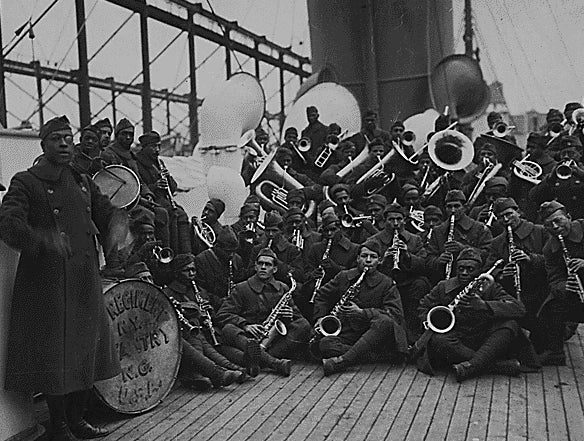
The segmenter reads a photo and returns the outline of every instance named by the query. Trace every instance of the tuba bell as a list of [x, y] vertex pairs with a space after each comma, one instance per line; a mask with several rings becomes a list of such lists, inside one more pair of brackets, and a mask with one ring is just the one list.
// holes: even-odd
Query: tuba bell
[[[302, 189], [303, 185], [287, 173], [275, 160], [276, 149], [261, 163], [251, 180], [251, 184], [255, 186], [255, 191], [258, 196], [263, 207], [266, 211], [277, 210], [282, 213], [288, 210], [288, 205], [286, 199], [288, 192], [293, 189]], [[316, 208], [315, 202], [311, 200], [305, 214], [309, 218]]]

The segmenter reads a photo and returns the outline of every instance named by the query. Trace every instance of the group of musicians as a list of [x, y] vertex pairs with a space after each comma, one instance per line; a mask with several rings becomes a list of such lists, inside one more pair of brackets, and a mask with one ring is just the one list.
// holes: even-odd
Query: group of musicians
[[[584, 229], [579, 196], [584, 185], [582, 104], [569, 103], [563, 113], [551, 108], [545, 128], [528, 136], [525, 159], [501, 116], [493, 111], [488, 117], [490, 131], [470, 145], [475, 166], [458, 166], [469, 154], [467, 137], [454, 130], [455, 123], [442, 114], [422, 151], [414, 152], [411, 132], [398, 120], [388, 133], [377, 127], [377, 113], [367, 111], [361, 132], [341, 139], [342, 126], [321, 124], [317, 107], [307, 107], [307, 127], [287, 129], [284, 142], [270, 157], [262, 153], [266, 133], [258, 129], [256, 147], [248, 148], [241, 175], [252, 186], [236, 223], [224, 226], [221, 221], [226, 201], [210, 198], [199, 217], [190, 218], [172, 197], [178, 186], [159, 157], [161, 138], [155, 131], [141, 135], [136, 150], [133, 125], [124, 118], [113, 128], [107, 119], [84, 128], [76, 146], [67, 117], [50, 119], [40, 130], [42, 155], [30, 169], [14, 175], [0, 208], [0, 238], [21, 253], [15, 284], [7, 352], [6, 389], [42, 392], [47, 397], [55, 439], [95, 438], [108, 433], [83, 418], [88, 392], [95, 381], [117, 375], [119, 366], [103, 303], [100, 276], [112, 278], [137, 277], [155, 284], [178, 303], [183, 322], [183, 350], [179, 379], [186, 386], [199, 391], [247, 381], [264, 369], [289, 377], [293, 360], [318, 360], [325, 376], [341, 372], [358, 363], [411, 361], [428, 374], [441, 367], [453, 368], [458, 382], [487, 372], [513, 375], [567, 362], [563, 346], [584, 316]], [[115, 207], [90, 177], [108, 165], [123, 165], [137, 176], [139, 193], [129, 208]], [[255, 174], [261, 160], [274, 162], [267, 168], [276, 177], [267, 196]], [[105, 268], [98, 268], [98, 242], [105, 256]], [[283, 186], [288, 177], [293, 177], [294, 189]]]

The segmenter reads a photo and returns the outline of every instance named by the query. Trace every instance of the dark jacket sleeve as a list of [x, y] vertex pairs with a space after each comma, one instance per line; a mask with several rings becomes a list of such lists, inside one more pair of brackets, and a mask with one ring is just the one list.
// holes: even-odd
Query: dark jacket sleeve
[[241, 284], [237, 284], [234, 288], [230, 296], [225, 299], [216, 315], [217, 322], [223, 327], [228, 324], [233, 324], [243, 329], [247, 325], [249, 324], [245, 318], [239, 315], [244, 306], [243, 301], [243, 296], [241, 290]]

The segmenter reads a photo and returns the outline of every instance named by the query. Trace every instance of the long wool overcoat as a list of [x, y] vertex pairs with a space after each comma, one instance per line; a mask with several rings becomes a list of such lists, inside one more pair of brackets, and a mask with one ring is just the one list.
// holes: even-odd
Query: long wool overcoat
[[[108, 199], [87, 176], [77, 174], [69, 166], [59, 167], [43, 159], [38, 164], [14, 176], [0, 208], [0, 237], [5, 243], [21, 252], [14, 286], [8, 342], [5, 388], [9, 390], [34, 391], [49, 394], [63, 394], [92, 387], [94, 381], [115, 376], [119, 371], [119, 363], [115, 355], [112, 336], [105, 310], [99, 272], [96, 245], [96, 235], [101, 232], [104, 236], [115, 210]], [[56, 252], [49, 239], [61, 236], [68, 249], [64, 257]]]

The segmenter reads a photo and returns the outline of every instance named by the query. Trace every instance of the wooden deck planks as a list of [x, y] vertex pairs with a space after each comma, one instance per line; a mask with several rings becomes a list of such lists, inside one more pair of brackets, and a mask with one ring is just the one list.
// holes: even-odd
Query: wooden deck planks
[[494, 376], [490, 408], [490, 415], [488, 420], [487, 433], [486, 439], [493, 440], [507, 440], [507, 433], [509, 413], [509, 393], [510, 379], [505, 376]]
[[[167, 440], [283, 440], [377, 440], [381, 439], [428, 440], [488, 440], [531, 441], [584, 440], [584, 338], [579, 334], [566, 344], [567, 367], [546, 367], [539, 373], [525, 374], [518, 378], [487, 376], [457, 384], [452, 374], [445, 376], [442, 372], [433, 377], [417, 372], [414, 366], [367, 365], [352, 368], [347, 372], [324, 378], [321, 365], [305, 363], [294, 364], [291, 378], [284, 378], [264, 372], [252, 382], [199, 394], [177, 385], [160, 406], [145, 414], [132, 417], [111, 418], [107, 426], [113, 432], [104, 441]], [[41, 402], [37, 408], [37, 414], [47, 416], [45, 404]]]
[[321, 420], [331, 414], [347, 388], [363, 374], [360, 370], [364, 367], [353, 367], [350, 371], [340, 374], [335, 374], [332, 378], [334, 382], [331, 386], [325, 390], [323, 395], [323, 390], [313, 390], [309, 396], [317, 396], [313, 406], [299, 406], [289, 415], [288, 420], [279, 427], [278, 432], [268, 439], [281, 440], [281, 439], [294, 440], [304, 440], [312, 431]]
[[391, 396], [398, 385], [407, 384], [414, 376], [413, 369], [406, 366], [391, 366], [381, 383], [379, 387], [375, 392], [365, 407], [358, 422], [346, 436], [346, 440], [362, 440], [366, 439], [370, 429], [373, 424], [379, 416], [381, 410], [386, 402]]
[[[323, 417], [317, 424], [310, 433], [305, 433], [306, 437], [313, 441], [329, 439], [337, 439], [333, 437], [329, 437], [329, 435], [339, 422], [344, 418], [346, 414], [351, 414], [354, 410], [352, 405], [354, 400], [363, 393], [362, 388], [370, 381], [372, 381], [376, 374], [375, 366], [371, 365], [367, 365], [362, 367], [359, 375], [356, 375], [339, 396], [338, 398]], [[377, 371], [377, 376], [383, 376], [381, 372]]]
[[453, 375], [449, 374], [448, 376], [440, 375], [436, 378], [442, 378], [444, 384], [433, 414], [428, 426], [426, 436], [422, 439], [430, 441], [446, 439], [448, 431], [453, 415], [459, 393], [460, 387], [453, 379]]
[[[410, 429], [405, 440], [418, 441], [424, 439], [429, 430], [431, 422], [436, 412], [445, 384], [445, 378], [442, 376], [434, 376], [428, 378], [428, 385], [423, 396], [421, 398], [420, 403], [413, 417]], [[445, 424], [443, 420], [441, 424]]]
[[293, 367], [292, 376], [286, 379], [281, 378], [276, 390], [275, 386], [271, 396], [265, 393], [261, 395], [261, 399], [257, 399], [249, 405], [244, 408], [236, 415], [232, 417], [228, 412], [221, 415], [221, 419], [225, 420], [221, 426], [215, 427], [214, 431], [206, 429], [197, 434], [197, 440], [219, 439], [224, 440], [228, 440], [232, 434], [234, 439], [239, 439], [243, 440], [250, 439], [255, 430], [264, 423], [267, 418], [274, 412], [277, 407], [289, 397], [308, 378], [315, 382], [315, 378], [310, 376], [318, 370], [316, 365], [309, 366]]
[[523, 376], [511, 378], [509, 388], [509, 410], [507, 439], [511, 441], [521, 441], [528, 440], [527, 417], [527, 383], [532, 374], [527, 374]]
[[369, 378], [361, 390], [354, 398], [350, 405], [328, 436], [329, 440], [338, 440], [345, 439], [346, 435], [351, 431], [355, 424], [360, 424], [363, 413], [365, 409], [373, 397], [375, 393], [381, 386], [390, 371], [386, 365], [376, 365]]
[[559, 382], [558, 372], [556, 367], [545, 367], [543, 370], [543, 384], [547, 424], [550, 441], [561, 440], [568, 440], [568, 435], [564, 407]]

